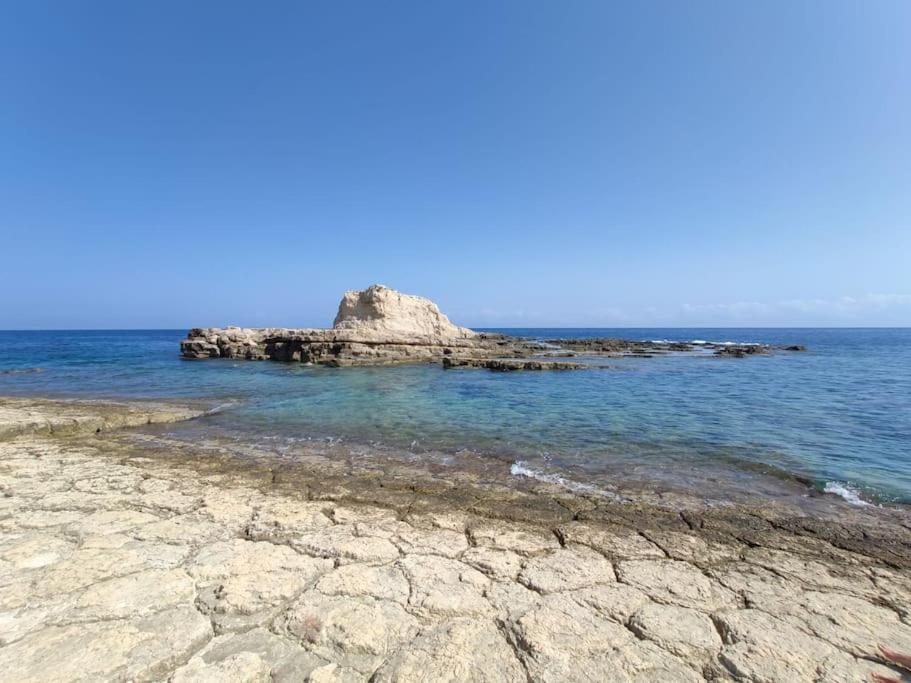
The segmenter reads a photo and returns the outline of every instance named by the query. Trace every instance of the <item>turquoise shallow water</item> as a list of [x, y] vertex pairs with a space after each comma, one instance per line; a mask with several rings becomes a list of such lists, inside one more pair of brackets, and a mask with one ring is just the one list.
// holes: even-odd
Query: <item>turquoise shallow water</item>
[[794, 475], [849, 498], [911, 503], [911, 329], [694, 329], [510, 330], [506, 332], [541, 338], [611, 336], [638, 339], [702, 340], [806, 344], [809, 352], [737, 359], [684, 355], [639, 359], [610, 359], [614, 369], [556, 373], [496, 373], [425, 366], [332, 369], [266, 362], [182, 361], [177, 348], [186, 331], [0, 332], [0, 394], [60, 396], [206, 398], [229, 406], [192, 427], [271, 444], [326, 437], [393, 446], [413, 453], [470, 451], [502, 459], [517, 474], [600, 482], [629, 476], [640, 481], [693, 478], [702, 487], [716, 477], [758, 482], [760, 477]]

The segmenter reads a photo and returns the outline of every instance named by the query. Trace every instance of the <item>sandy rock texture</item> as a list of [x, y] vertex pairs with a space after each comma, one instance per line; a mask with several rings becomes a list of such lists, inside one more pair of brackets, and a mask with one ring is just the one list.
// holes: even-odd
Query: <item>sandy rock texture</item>
[[[331, 470], [283, 472], [188, 450], [177, 456], [165, 442], [132, 438], [128, 431], [60, 435], [37, 416], [61, 410], [89, 425], [100, 404], [34, 402], [29, 410], [0, 398], [0, 415], [8, 437], [0, 443], [0, 670], [9, 681], [744, 681], [863, 681], [874, 671], [890, 674], [874, 647], [881, 642], [911, 653], [911, 530], [893, 521], [878, 531], [754, 513], [681, 512], [516, 493], [462, 486], [440, 493], [429, 484], [341, 476]], [[106, 406], [108, 425], [119, 410], [124, 420], [138, 408]]]

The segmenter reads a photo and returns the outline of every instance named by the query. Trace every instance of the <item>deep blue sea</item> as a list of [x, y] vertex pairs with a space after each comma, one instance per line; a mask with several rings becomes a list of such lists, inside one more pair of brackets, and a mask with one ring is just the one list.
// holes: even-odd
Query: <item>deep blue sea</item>
[[738, 359], [686, 354], [649, 358], [610, 359], [613, 370], [497, 373], [477, 370], [446, 370], [434, 365], [367, 368], [323, 368], [270, 362], [186, 361], [179, 358], [179, 342], [186, 330], [25, 332], [0, 332], [0, 395], [111, 397], [202, 398], [229, 405], [193, 426], [270, 443], [325, 438], [386, 445], [414, 453], [471, 451], [503, 459], [515, 474], [576, 481], [675, 479], [700, 487], [723, 486], [730, 478], [760, 488], [763, 478], [799, 477], [850, 500], [911, 503], [911, 329], [535, 329], [499, 331], [531, 337], [608, 337], [805, 344], [809, 351]]

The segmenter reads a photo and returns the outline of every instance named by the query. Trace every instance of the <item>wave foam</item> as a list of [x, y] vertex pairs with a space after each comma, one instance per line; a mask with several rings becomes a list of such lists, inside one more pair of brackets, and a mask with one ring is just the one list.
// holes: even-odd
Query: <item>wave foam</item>
[[851, 505], [860, 506], [870, 506], [870, 503], [862, 499], [858, 490], [849, 484], [835, 481], [831, 481], [826, 483], [823, 490], [826, 493], [838, 495]]
[[13, 375], [26, 374], [39, 373], [44, 371], [44, 369], [40, 367], [28, 367], [26, 368], [16, 368], [10, 369], [0, 370], [0, 375]]
[[546, 483], [554, 484], [578, 493], [589, 493], [611, 498], [619, 498], [616, 494], [599, 488], [592, 485], [569, 480], [557, 474], [548, 473], [528, 467], [525, 461], [515, 461], [510, 468], [510, 473], [514, 476], [527, 478]]
[[237, 405], [241, 402], [233, 399], [232, 401], [223, 402], [207, 410], [202, 414], [206, 415], [214, 415], [220, 413]]
[[699, 339], [692, 339], [689, 344], [700, 346], [708, 345], [719, 346], [763, 346], [763, 343], [759, 342], [747, 342], [724, 340], [726, 341], [710, 341]]

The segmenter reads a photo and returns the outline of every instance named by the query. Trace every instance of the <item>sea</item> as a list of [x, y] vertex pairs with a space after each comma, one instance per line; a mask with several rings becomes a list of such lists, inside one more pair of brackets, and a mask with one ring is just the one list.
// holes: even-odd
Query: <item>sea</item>
[[717, 357], [708, 352], [606, 359], [592, 370], [549, 372], [497, 372], [426, 365], [361, 368], [328, 368], [265, 361], [183, 360], [178, 353], [184, 330], [0, 331], [0, 395], [40, 397], [202, 399], [214, 408], [205, 416], [186, 425], [169, 425], [170, 436], [253, 443], [280, 456], [301, 443], [324, 441], [409, 454], [412, 459], [433, 458], [455, 468], [466, 456], [488, 458], [517, 480], [535, 479], [585, 491], [615, 491], [628, 484], [665, 490], [681, 488], [715, 499], [747, 491], [762, 496], [794, 495], [833, 496], [857, 506], [911, 504], [911, 329], [730, 328], [574, 329], [494, 329], [534, 339], [615, 337], [628, 339], [804, 345], [807, 350], [737, 358]]

